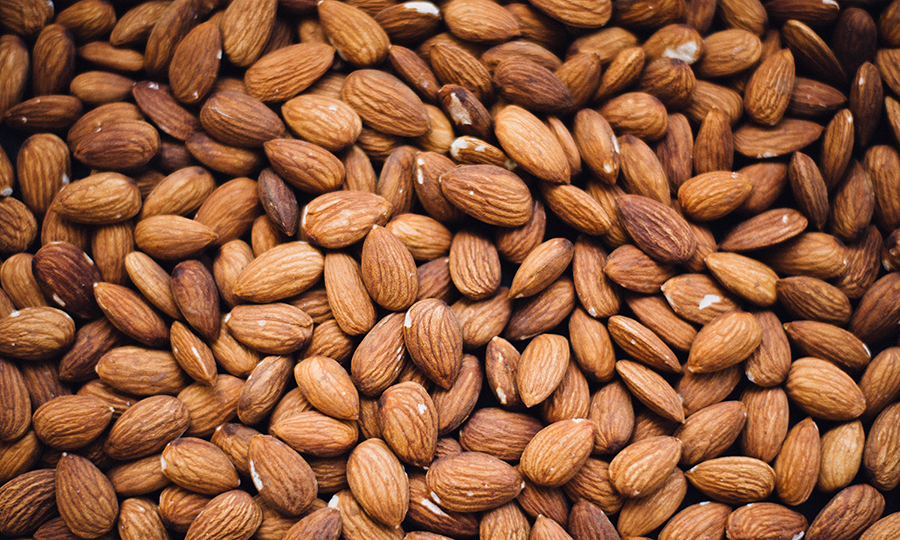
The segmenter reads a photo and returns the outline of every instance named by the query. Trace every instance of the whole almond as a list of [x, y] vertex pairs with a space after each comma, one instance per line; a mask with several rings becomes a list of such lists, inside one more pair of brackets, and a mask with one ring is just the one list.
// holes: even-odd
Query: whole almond
[[260, 525], [262, 518], [261, 510], [248, 493], [240, 490], [232, 490], [221, 494], [211, 500], [200, 512], [187, 531], [186, 538], [192, 540], [213, 537], [229, 539], [247, 538], [253, 534]]
[[557, 421], [537, 433], [524, 449], [520, 459], [520, 471], [539, 486], [559, 487], [573, 477], [590, 454], [593, 444], [593, 424], [584, 418]]
[[213, 496], [237, 487], [240, 482], [236, 471], [226, 454], [215, 445], [207, 441], [191, 437], [181, 437], [167, 444], [161, 455], [161, 469], [164, 475], [175, 483], [187, 489], [207, 495]]
[[859, 388], [849, 376], [831, 363], [811, 357], [798, 359], [792, 364], [785, 388], [793, 402], [815, 417], [834, 420], [853, 420], [865, 411], [865, 398]]
[[610, 479], [617, 490], [627, 498], [634, 498], [643, 497], [652, 493], [662, 487], [670, 473], [674, 470], [681, 457], [682, 443], [673, 437], [652, 437], [625, 447], [610, 463], [609, 472]]
[[405, 517], [409, 506], [409, 486], [405, 471], [397, 458], [385, 442], [379, 439], [368, 439], [354, 448], [347, 461], [347, 477], [350, 488], [358, 502], [372, 517], [385, 525], [392, 527], [399, 526]]
[[240, 298], [255, 302], [270, 302], [287, 298], [303, 292], [314, 284], [322, 274], [324, 266], [324, 259], [320, 251], [305, 242], [288, 242], [270, 250], [255, 259], [243, 269], [234, 285], [234, 294]]
[[56, 500], [59, 511], [69, 529], [82, 538], [97, 538], [113, 529], [119, 510], [119, 506], [114, 489], [108, 478], [86, 458], [72, 454], [63, 453], [56, 468]]
[[490, 455], [478, 452], [465, 452], [455, 455], [444, 457], [433, 463], [426, 475], [426, 484], [433, 493], [432, 497], [438, 504], [451, 510], [464, 512], [490, 510], [512, 500], [519, 494], [523, 487], [520, 474], [508, 464]]
[[[73, 450], [87, 445], [102, 433], [110, 422], [114, 411], [107, 403], [100, 399], [88, 396], [59, 396], [41, 405], [34, 413], [32, 420], [36, 435], [45, 443], [52, 447], [62, 450]], [[72, 422], [72, 418], [78, 418], [78, 422]]]
[[566, 155], [555, 136], [539, 119], [527, 110], [515, 105], [511, 105], [504, 108], [495, 118], [495, 133], [503, 149], [517, 164], [530, 173], [543, 180], [556, 184], [569, 184], [571, 174]]
[[449, 388], [457, 378], [461, 367], [462, 357], [462, 337], [457, 320], [451, 309], [442, 301], [435, 299], [425, 299], [417, 302], [408, 310], [403, 325], [403, 331], [406, 348], [412, 360], [430, 379], [443, 388]]
[[323, 356], [311, 356], [301, 361], [295, 366], [294, 371], [298, 386], [311, 405], [326, 414], [339, 419], [354, 420], [358, 418], [359, 410], [358, 394], [348, 373], [333, 359]]
[[788, 505], [795, 506], [807, 500], [815, 487], [819, 472], [821, 453], [819, 433], [818, 427], [812, 418], [807, 418], [795, 425], [789, 432], [775, 461], [773, 466], [775, 473], [776, 492], [781, 500]]
[[249, 451], [249, 461], [252, 481], [263, 499], [284, 514], [294, 516], [299, 515], [308, 509], [312, 503], [316, 492], [316, 480], [312, 470], [301, 456], [282, 442], [269, 435], [256, 435], [250, 440]]
[[781, 538], [792, 538], [806, 529], [808, 522], [804, 516], [781, 505], [774, 503], [763, 502], [750, 504], [735, 509], [728, 517], [725, 525], [728, 536], [737, 540], [756, 538], [776, 539]]
[[760, 501], [766, 498], [775, 489], [775, 476], [771, 467], [764, 462], [756, 459], [742, 456], [716, 458], [700, 463], [685, 473], [686, 477], [695, 487], [708, 496], [728, 504], [737, 504]]
[[651, 257], [660, 262], [670, 264], [683, 263], [691, 257], [696, 247], [696, 241], [685, 221], [670, 208], [649, 198], [636, 195], [624, 195], [617, 198], [617, 206], [621, 222], [640, 248]]

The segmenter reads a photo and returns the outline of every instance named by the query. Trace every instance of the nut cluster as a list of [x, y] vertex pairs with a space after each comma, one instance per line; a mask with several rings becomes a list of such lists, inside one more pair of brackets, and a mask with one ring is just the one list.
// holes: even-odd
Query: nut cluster
[[582, 540], [654, 537], [663, 540], [887, 540], [900, 530], [900, 0], [532, 0], [528, 3], [485, 0], [134, 0], [0, 0], [0, 408], [0, 537], [47, 539], [328, 540]]

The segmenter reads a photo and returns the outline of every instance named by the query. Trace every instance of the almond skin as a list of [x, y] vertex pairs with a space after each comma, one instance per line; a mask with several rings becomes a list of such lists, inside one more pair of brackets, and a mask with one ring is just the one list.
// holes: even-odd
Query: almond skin
[[249, 448], [249, 460], [250, 474], [255, 486], [265, 501], [275, 507], [278, 511], [290, 516], [300, 515], [310, 507], [315, 497], [317, 484], [315, 476], [305, 459], [292, 449], [274, 437], [267, 435], [256, 435], [251, 438]]
[[610, 479], [619, 493], [628, 498], [642, 497], [650, 494], [662, 487], [670, 473], [674, 470], [681, 457], [682, 445], [680, 441], [672, 437], [653, 437], [633, 444], [626, 447], [611, 461], [609, 471]]
[[525, 448], [520, 459], [520, 469], [523, 474], [539, 485], [558, 488], [572, 478], [590, 454], [593, 444], [593, 424], [584, 418], [569, 420], [562, 420], [552, 424], [538, 432]]
[[433, 463], [426, 475], [426, 484], [433, 493], [432, 497], [440, 506], [456, 511], [469, 512], [493, 509], [514, 499], [524, 487], [519, 473], [508, 464], [489, 455], [477, 452], [464, 452], [456, 455], [444, 457]]
[[119, 510], [119, 506], [113, 486], [105, 475], [85, 457], [64, 453], [56, 467], [56, 499], [59, 510], [67, 526], [80, 538], [97, 538], [113, 529]]

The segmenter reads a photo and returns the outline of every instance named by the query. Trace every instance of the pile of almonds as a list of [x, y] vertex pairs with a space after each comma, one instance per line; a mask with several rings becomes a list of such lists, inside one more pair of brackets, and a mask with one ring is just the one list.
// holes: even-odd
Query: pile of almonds
[[56, 0], [0, 0], [0, 475], [0, 538], [329, 540], [576, 539], [887, 540], [900, 530], [900, 0], [444, 0]]

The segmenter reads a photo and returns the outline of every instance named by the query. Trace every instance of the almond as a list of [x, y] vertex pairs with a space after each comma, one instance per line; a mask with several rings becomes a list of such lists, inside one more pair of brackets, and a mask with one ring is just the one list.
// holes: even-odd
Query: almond
[[243, 299], [255, 302], [270, 302], [287, 298], [307, 290], [317, 281], [322, 274], [324, 266], [324, 258], [318, 250], [305, 242], [288, 242], [272, 249], [261, 255], [245, 266], [234, 285], [234, 294]]
[[696, 241], [686, 222], [671, 209], [660, 203], [649, 198], [636, 195], [623, 195], [616, 199], [619, 217], [623, 225], [638, 246], [651, 257], [660, 262], [668, 264], [680, 264], [689, 259], [696, 248]]
[[462, 337], [456, 317], [446, 303], [436, 299], [425, 299], [417, 302], [408, 310], [403, 325], [404, 342], [412, 360], [430, 379], [443, 388], [449, 388], [457, 378], [461, 367], [462, 357]]
[[112, 530], [119, 512], [119, 506], [114, 489], [108, 478], [93, 464], [86, 458], [72, 454], [63, 453], [56, 468], [56, 496], [57, 506], [63, 519], [70, 530], [81, 538], [96, 538]]
[[748, 540], [752, 538], [769, 539], [789, 539], [805, 531], [808, 523], [804, 516], [779, 504], [763, 502], [749, 504], [736, 509], [729, 515], [725, 524], [728, 537], [737, 540]]
[[282, 442], [269, 435], [256, 435], [250, 440], [249, 451], [249, 465], [253, 482], [263, 499], [280, 512], [292, 516], [300, 515], [309, 508], [315, 496], [317, 483], [312, 470], [301, 456]]
[[668, 477], [675, 468], [681, 456], [682, 443], [673, 437], [653, 437], [632, 444], [621, 450], [610, 463], [609, 470], [609, 477], [618, 492], [627, 498], [634, 498], [643, 497], [651, 494], [662, 487]]
[[775, 489], [775, 476], [771, 467], [764, 462], [753, 458], [741, 456], [715, 458], [704, 462], [687, 471], [685, 475], [694, 486], [706, 495], [727, 504], [738, 504], [761, 501], [767, 497]]
[[192, 491], [207, 495], [214, 496], [237, 487], [240, 483], [236, 470], [226, 454], [211, 442], [192, 437], [181, 437], [167, 444], [161, 455], [161, 469], [163, 474], [174, 483]]
[[333, 359], [323, 356], [311, 356], [299, 362], [293, 369], [298, 386], [305, 397], [313, 407], [330, 416], [341, 419], [354, 420], [358, 418], [359, 412], [359, 404], [357, 391], [352, 382], [348, 373]]
[[815, 417], [832, 420], [852, 420], [865, 412], [865, 398], [854, 381], [845, 373], [831, 363], [814, 358], [802, 358], [793, 362], [785, 388], [793, 402]]
[[348, 458], [347, 467], [347, 477], [350, 488], [359, 504], [375, 519], [388, 527], [398, 527], [405, 517], [409, 504], [409, 486], [405, 471], [397, 458], [381, 439], [368, 439], [355, 447]]
[[[32, 420], [36, 435], [47, 445], [62, 450], [72, 450], [83, 447], [97, 438], [105, 429], [112, 419], [114, 409], [101, 399], [89, 396], [59, 396], [41, 405], [34, 413]], [[78, 422], [72, 422], [73, 418], [78, 418]], [[12, 384], [7, 388], [15, 388]]]
[[508, 464], [490, 455], [478, 452], [464, 452], [458, 454], [441, 458], [433, 463], [426, 475], [426, 484], [430, 490], [432, 499], [438, 504], [450, 510], [465, 512], [492, 510], [514, 499], [524, 487], [519, 473]]
[[187, 530], [186, 539], [195, 540], [215, 536], [225, 539], [247, 538], [252, 535], [260, 525], [262, 518], [261, 511], [250, 495], [243, 491], [233, 490], [221, 494], [211, 500], [200, 512]]

